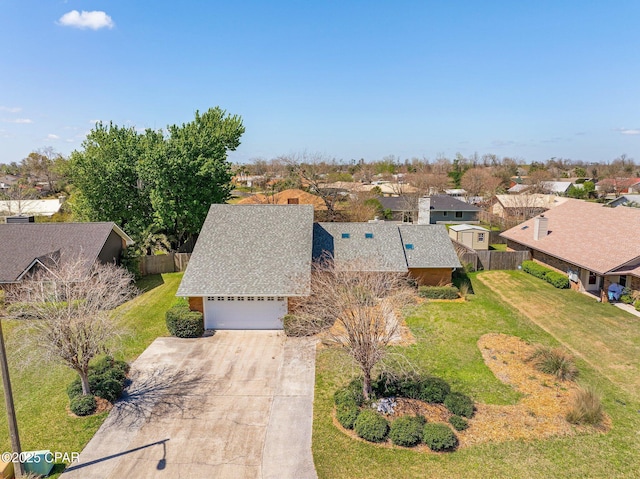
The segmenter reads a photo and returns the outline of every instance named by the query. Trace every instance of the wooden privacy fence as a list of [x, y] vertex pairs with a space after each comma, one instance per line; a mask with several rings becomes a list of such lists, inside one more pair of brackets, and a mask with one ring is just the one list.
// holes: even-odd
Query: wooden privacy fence
[[454, 240], [454, 248], [462, 265], [467, 265], [474, 270], [516, 270], [522, 262], [531, 258], [529, 251], [520, 251], [474, 250]]
[[150, 255], [142, 256], [140, 262], [140, 271], [142, 275], [160, 274], [164, 273], [184, 271], [186, 268], [192, 253], [169, 253], [162, 255]]

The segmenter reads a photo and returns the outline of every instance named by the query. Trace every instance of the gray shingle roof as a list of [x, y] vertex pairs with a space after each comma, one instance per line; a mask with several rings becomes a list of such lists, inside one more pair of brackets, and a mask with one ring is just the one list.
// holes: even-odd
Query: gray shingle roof
[[[448, 235], [445, 225], [398, 225], [405, 252], [408, 268], [460, 268], [461, 265]], [[414, 245], [412, 249], [407, 249], [406, 244]]]
[[95, 222], [93, 223], [46, 223], [0, 224], [0, 282], [15, 282], [37, 258], [44, 262], [48, 256], [59, 256], [62, 261], [67, 257], [81, 254], [92, 262], [96, 260], [112, 230], [117, 232], [130, 240], [113, 222]]
[[312, 243], [313, 205], [227, 205], [213, 204], [210, 208], [177, 294], [183, 296], [243, 295], [252, 296], [297, 296], [307, 294], [310, 279]]
[[[473, 205], [469, 204], [447, 195], [430, 195], [431, 203], [430, 209], [434, 211], [461, 211], [476, 212], [481, 209]], [[418, 210], [418, 199], [404, 196], [394, 197], [377, 197], [383, 207], [392, 211], [399, 211]]]
[[[351, 223], [347, 222], [341, 223], [317, 223], [314, 227], [314, 259], [319, 258], [325, 250], [333, 257], [336, 263], [343, 261], [360, 261], [364, 264], [371, 264], [373, 271], [384, 271], [407, 272], [406, 260], [401, 245], [401, 240], [397, 225], [388, 223]], [[370, 233], [373, 237], [367, 238]], [[342, 236], [349, 235], [348, 239]]]

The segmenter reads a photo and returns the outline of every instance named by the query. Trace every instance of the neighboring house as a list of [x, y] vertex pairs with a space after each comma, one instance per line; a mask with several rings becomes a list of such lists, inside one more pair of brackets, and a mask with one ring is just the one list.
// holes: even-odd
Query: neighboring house
[[203, 312], [206, 329], [282, 329], [281, 319], [288, 311], [288, 299], [308, 295], [310, 286], [313, 221], [314, 208], [310, 205], [225, 205], [213, 204], [210, 209], [177, 292], [178, 296], [188, 297], [192, 309]]
[[383, 210], [387, 210], [391, 212], [391, 221], [410, 222], [417, 221], [418, 209], [418, 197], [416, 196], [401, 195], [402, 196], [380, 196], [376, 198], [382, 206]]
[[295, 204], [302, 204], [313, 205], [315, 210], [326, 210], [327, 208], [325, 203], [322, 198], [299, 189], [287, 189], [272, 195], [258, 194], [245, 198], [237, 203], [246, 205], [255, 204], [274, 204], [278, 205]]
[[507, 191], [507, 193], [512, 194], [520, 194], [525, 192], [531, 189], [533, 187], [530, 185], [519, 183], [515, 183], [514, 185], [510, 187]]
[[625, 194], [610, 201], [605, 205], [612, 207], [624, 206], [640, 208], [640, 194]]
[[611, 193], [617, 196], [627, 194], [640, 193], [640, 178], [606, 178], [597, 182], [595, 186], [597, 192], [601, 195]]
[[444, 192], [446, 195], [457, 198], [463, 198], [467, 196], [467, 191], [463, 189], [445, 189]]
[[510, 250], [530, 250], [533, 259], [557, 269], [567, 274], [577, 289], [598, 293], [602, 290], [606, 290], [611, 283], [617, 283], [640, 292], [640, 235], [636, 234], [640, 229], [640, 209], [632, 208], [609, 208], [600, 204], [569, 199], [564, 203], [544, 213], [502, 233]]
[[105, 263], [119, 263], [123, 249], [133, 244], [133, 240], [116, 225], [109, 222], [96, 222], [94, 223], [18, 223], [0, 224], [0, 283], [16, 283], [35, 268], [48, 266], [53, 261], [65, 261], [65, 259], [79, 255], [84, 256], [91, 263], [98, 261]]
[[448, 232], [450, 238], [475, 250], [489, 250], [489, 238], [490, 234], [489, 230], [480, 226], [476, 225], [460, 224], [462, 225], [456, 225], [450, 226]]
[[50, 217], [57, 213], [66, 199], [62, 196], [57, 199], [31, 199], [9, 200], [0, 200], [0, 217], [13, 216], [45, 216]]
[[540, 188], [545, 192], [550, 194], [559, 195], [566, 195], [569, 189], [572, 185], [572, 181], [542, 181], [540, 184]]
[[464, 202], [452, 197], [445, 195], [433, 195], [429, 197], [420, 198], [418, 202], [418, 224], [479, 224], [478, 215], [481, 210], [479, 207]]
[[7, 174], [5, 175], [0, 176], [0, 190], [5, 191], [9, 189], [18, 182], [19, 178], [19, 177], [13, 175]]
[[339, 268], [340, 262], [354, 260], [371, 266], [374, 271], [393, 271], [412, 275], [421, 284], [450, 284], [453, 269], [461, 267], [444, 225], [400, 225], [388, 223], [313, 223], [313, 209], [311, 205], [212, 205], [203, 226], [188, 266], [177, 292], [178, 296], [188, 297], [191, 309], [203, 312], [206, 329], [282, 329], [282, 318], [289, 310], [290, 300], [310, 294], [311, 261], [329, 255]]
[[555, 195], [541, 194], [531, 194], [526, 193], [517, 195], [497, 195], [493, 198], [491, 208], [491, 213], [506, 220], [524, 221], [548, 210], [567, 201], [567, 198], [562, 198]]

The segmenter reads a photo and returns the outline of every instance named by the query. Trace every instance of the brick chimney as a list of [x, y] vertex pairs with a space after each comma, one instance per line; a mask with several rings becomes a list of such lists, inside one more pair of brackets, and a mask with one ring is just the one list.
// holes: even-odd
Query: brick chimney
[[548, 219], [543, 215], [534, 218], [534, 240], [539, 240], [547, 236], [548, 232]]
[[418, 199], [418, 219], [417, 224], [430, 224], [430, 208], [431, 206], [430, 197], [423, 197]]

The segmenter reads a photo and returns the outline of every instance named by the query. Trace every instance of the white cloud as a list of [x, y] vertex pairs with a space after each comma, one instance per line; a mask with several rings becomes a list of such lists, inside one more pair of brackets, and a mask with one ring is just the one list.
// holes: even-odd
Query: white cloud
[[48, 134], [47, 137], [48, 140], [57, 140], [61, 138], [57, 135], [53, 134]]
[[21, 111], [22, 109], [19, 107], [12, 107], [0, 106], [0, 111], [3, 111], [11, 113], [17, 113]]
[[73, 10], [63, 15], [58, 21], [58, 24], [75, 28], [84, 29], [90, 29], [97, 30], [103, 28], [113, 28], [115, 24], [110, 16], [103, 11], [86, 11], [78, 12], [77, 10]]
[[632, 129], [622, 128], [618, 128], [617, 131], [624, 135], [640, 135], [640, 129]]
[[19, 118], [17, 119], [2, 119], [2, 121], [7, 123], [26, 124], [30, 124], [34, 122], [30, 119], [24, 118]]

